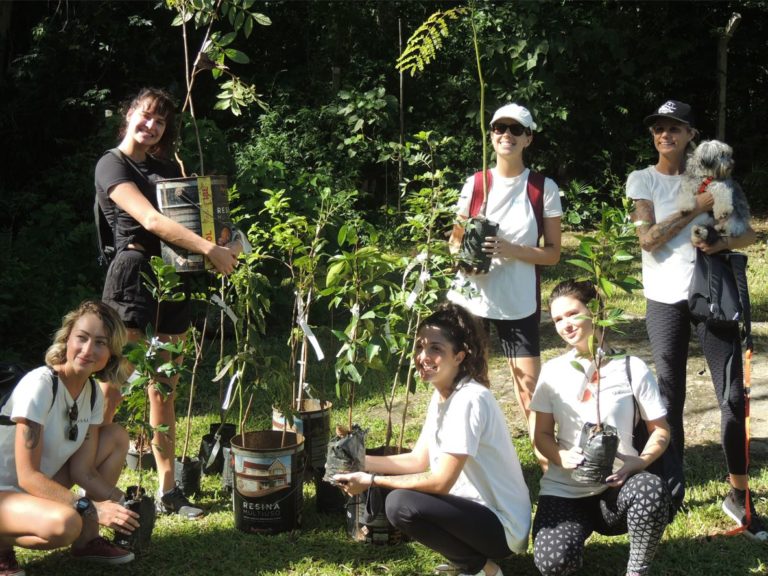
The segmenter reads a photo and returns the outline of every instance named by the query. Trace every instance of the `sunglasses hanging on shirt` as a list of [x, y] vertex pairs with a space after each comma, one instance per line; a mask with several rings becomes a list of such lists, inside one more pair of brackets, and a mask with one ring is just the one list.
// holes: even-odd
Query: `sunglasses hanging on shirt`
[[67, 415], [69, 422], [68, 430], [67, 435], [68, 440], [73, 442], [77, 440], [79, 431], [78, 427], [77, 422], [79, 416], [79, 412], [78, 407], [76, 399], [68, 410]]

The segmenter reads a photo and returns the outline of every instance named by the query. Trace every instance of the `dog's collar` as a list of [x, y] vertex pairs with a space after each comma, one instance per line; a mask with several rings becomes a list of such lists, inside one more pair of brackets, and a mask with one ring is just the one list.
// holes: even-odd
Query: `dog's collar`
[[702, 182], [697, 192], [697, 194], [701, 194], [705, 192], [708, 185], [712, 182], [713, 178], [711, 177], [706, 177]]

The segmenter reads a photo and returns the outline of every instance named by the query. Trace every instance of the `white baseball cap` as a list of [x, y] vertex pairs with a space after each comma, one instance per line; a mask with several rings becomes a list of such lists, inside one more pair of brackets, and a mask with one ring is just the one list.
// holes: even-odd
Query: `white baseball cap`
[[532, 130], [536, 130], [537, 126], [531, 114], [526, 108], [515, 103], [510, 103], [499, 108], [494, 114], [490, 122], [491, 125], [497, 121], [504, 118], [512, 119], [517, 121], [524, 127]]

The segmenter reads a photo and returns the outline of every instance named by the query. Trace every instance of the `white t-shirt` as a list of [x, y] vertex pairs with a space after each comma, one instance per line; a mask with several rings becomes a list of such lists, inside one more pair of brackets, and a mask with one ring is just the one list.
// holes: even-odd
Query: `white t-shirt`
[[[652, 252], [642, 251], [642, 274], [645, 298], [659, 302], [673, 304], [687, 299], [695, 260], [695, 249], [691, 242], [691, 227], [706, 220], [706, 213], [696, 218], [665, 244]], [[653, 165], [642, 170], [634, 171], [629, 175], [626, 185], [626, 195], [633, 200], [647, 200], [653, 202], [655, 222], [660, 222], [679, 211], [677, 199], [682, 179], [680, 175], [666, 175], [657, 171]]]
[[[41, 424], [43, 428], [42, 440], [43, 446], [40, 468], [41, 472], [50, 478], [55, 475], [84, 442], [89, 426], [101, 424], [103, 420], [104, 398], [99, 386], [93, 386], [87, 381], [76, 402], [71, 396], [63, 382], [59, 381], [55, 400], [53, 396], [52, 374], [50, 368], [43, 366], [29, 372], [16, 386], [13, 393], [1, 411], [2, 415], [7, 415], [15, 422], [22, 418]], [[0, 490], [19, 490], [14, 447], [16, 426], [10, 425], [0, 425]], [[69, 441], [68, 436], [70, 422], [68, 416], [69, 408], [74, 402], [78, 405], [78, 435], [76, 441]], [[93, 411], [91, 411], [91, 394], [94, 389], [96, 394]]]
[[503, 525], [510, 550], [520, 553], [526, 551], [531, 519], [531, 507], [529, 494], [518, 457], [511, 441], [504, 415], [490, 390], [473, 380], [468, 380], [458, 386], [448, 399], [442, 402], [438, 391], [434, 392], [427, 411], [425, 423], [421, 433], [422, 441], [427, 441], [430, 463], [433, 467], [443, 453], [467, 455], [464, 467], [452, 488], [450, 494], [480, 503], [494, 512]]
[[[535, 265], [518, 260], [502, 260], [493, 258], [488, 274], [470, 275], [458, 273], [448, 294], [448, 299], [466, 308], [476, 316], [494, 319], [514, 320], [528, 317], [537, 310], [535, 283]], [[527, 183], [530, 170], [526, 169], [518, 176], [510, 178], [500, 176], [494, 167], [492, 171], [492, 186], [488, 196], [486, 218], [499, 224], [498, 236], [514, 244], [537, 247], [538, 233], [535, 214], [527, 194]], [[557, 183], [546, 177], [543, 194], [544, 218], [554, 218], [563, 216]], [[457, 204], [457, 215], [464, 217], [468, 216], [474, 185], [474, 177], [470, 177], [465, 183]]]
[[[544, 364], [530, 404], [532, 410], [554, 415], [556, 441], [566, 451], [579, 443], [582, 428], [585, 422], [596, 423], [596, 398], [593, 385], [588, 384], [594, 372], [594, 366], [590, 360], [577, 357], [575, 349]], [[632, 399], [633, 391], [644, 420], [653, 420], [666, 416], [666, 410], [662, 401], [655, 377], [642, 360], [636, 357], [630, 357], [631, 386], [627, 377], [625, 357], [610, 360], [601, 367], [600, 404], [602, 422], [616, 427], [620, 441], [618, 451], [623, 454], [638, 455], [632, 444], [634, 424], [634, 403]], [[572, 471], [551, 463], [541, 480], [540, 494], [574, 498], [585, 497], [601, 493], [608, 487], [603, 484], [584, 484], [572, 480]], [[586, 375], [570, 364], [575, 359], [586, 369]], [[614, 464], [614, 472], [622, 464], [617, 460]]]

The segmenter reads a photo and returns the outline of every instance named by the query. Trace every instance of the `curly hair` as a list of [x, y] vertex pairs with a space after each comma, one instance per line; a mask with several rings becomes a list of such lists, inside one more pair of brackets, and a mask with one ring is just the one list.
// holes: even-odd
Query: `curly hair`
[[170, 159], [173, 155], [176, 136], [176, 104], [170, 93], [162, 89], [148, 87], [143, 89], [123, 106], [123, 122], [118, 136], [122, 139], [125, 135], [128, 124], [128, 117], [139, 108], [162, 117], [166, 123], [164, 132], [159, 142], [148, 151], [151, 155], [166, 159]]
[[433, 327], [439, 329], [441, 333], [452, 346], [454, 354], [460, 351], [465, 352], [465, 357], [459, 366], [459, 371], [456, 377], [455, 384], [466, 377], [470, 377], [486, 387], [490, 387], [488, 372], [487, 345], [487, 333], [476, 317], [462, 307], [450, 302], [445, 302], [439, 306], [437, 310], [419, 324], [417, 333], [426, 327]]
[[588, 306], [589, 302], [600, 297], [595, 286], [591, 281], [577, 281], [574, 279], [568, 279], [561, 282], [553, 288], [549, 298], [549, 307], [551, 308], [552, 304], [557, 298], [564, 297], [569, 297], [574, 298], [586, 306]]
[[124, 357], [122, 352], [127, 340], [127, 332], [124, 324], [116, 312], [109, 306], [98, 300], [85, 300], [76, 309], [68, 313], [63, 317], [61, 326], [55, 333], [53, 342], [46, 352], [45, 357], [45, 364], [52, 368], [56, 365], [66, 362], [67, 343], [75, 323], [86, 314], [94, 314], [101, 320], [107, 336], [108, 346], [111, 354], [106, 366], [100, 371], [95, 374], [99, 379], [112, 382], [124, 382], [130, 371], [130, 365]]

